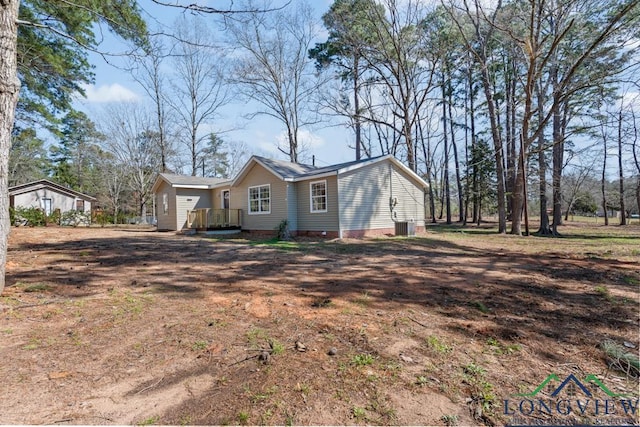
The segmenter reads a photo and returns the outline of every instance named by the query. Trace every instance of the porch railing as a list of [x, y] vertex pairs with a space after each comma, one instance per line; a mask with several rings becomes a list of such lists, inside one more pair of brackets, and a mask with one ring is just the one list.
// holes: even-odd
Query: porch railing
[[231, 227], [241, 227], [242, 210], [238, 209], [216, 209], [207, 208], [203, 209], [187, 210], [187, 228], [200, 229], [222, 228]]

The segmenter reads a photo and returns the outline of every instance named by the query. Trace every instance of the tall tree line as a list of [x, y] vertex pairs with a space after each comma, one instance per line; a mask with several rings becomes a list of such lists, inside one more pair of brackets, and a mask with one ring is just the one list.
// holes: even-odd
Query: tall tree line
[[[565, 171], [575, 172], [584, 156], [577, 146], [591, 140], [590, 154], [602, 167], [589, 169], [589, 174], [602, 173], [602, 204], [606, 213], [612, 167], [617, 166], [617, 201], [624, 221], [629, 210], [627, 196], [640, 172], [637, 168], [637, 131], [634, 104], [620, 100], [623, 91], [638, 84], [639, 1], [598, 2], [594, 0], [503, 0], [493, 4], [474, 0], [445, 0], [438, 4], [414, 0], [336, 0], [317, 22], [308, 3], [294, 2], [278, 8], [246, 1], [231, 15], [203, 5], [179, 6], [201, 15], [178, 22], [170, 37], [151, 36], [134, 0], [121, 0], [105, 6], [79, 1], [63, 15], [57, 2], [23, 1], [18, 15], [18, 0], [0, 2], [0, 31], [3, 54], [0, 60], [0, 209], [7, 211], [6, 185], [47, 175], [79, 190], [99, 193], [114, 214], [128, 203], [141, 215], [147, 212], [152, 176], [160, 171], [213, 176], [231, 175], [250, 151], [248, 146], [227, 141], [220, 119], [232, 98], [259, 106], [245, 112], [248, 120], [262, 114], [277, 119], [285, 136], [279, 150], [295, 163], [306, 159], [302, 131], [324, 121], [335, 123], [336, 117], [353, 130], [354, 159], [392, 153], [428, 181], [429, 219], [479, 223], [485, 214], [496, 214], [499, 231], [517, 234], [528, 231], [528, 202], [535, 202], [540, 218], [539, 233], [557, 235], [564, 213], [581, 198], [575, 184], [563, 189]], [[86, 51], [98, 49], [93, 23], [101, 23], [132, 43], [131, 70], [150, 102], [148, 107], [115, 106], [94, 116], [75, 111], [71, 101], [93, 77]], [[58, 143], [46, 149], [42, 133], [50, 132]], [[0, 244], [0, 254], [6, 249], [6, 237]], [[319, 40], [324, 25], [327, 37]], [[210, 12], [224, 19], [211, 19]]]

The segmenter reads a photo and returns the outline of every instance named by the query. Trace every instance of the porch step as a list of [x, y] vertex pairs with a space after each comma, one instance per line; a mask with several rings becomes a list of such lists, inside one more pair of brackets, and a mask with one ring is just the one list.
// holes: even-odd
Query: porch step
[[204, 230], [196, 232], [199, 234], [210, 235], [226, 235], [239, 234], [242, 230], [238, 228], [234, 229], [212, 230]]

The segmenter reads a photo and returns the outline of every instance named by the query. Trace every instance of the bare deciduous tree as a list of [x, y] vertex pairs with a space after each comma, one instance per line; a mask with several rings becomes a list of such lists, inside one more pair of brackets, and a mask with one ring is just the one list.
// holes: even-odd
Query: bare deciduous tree
[[[372, 31], [369, 46], [363, 49], [363, 57], [370, 69], [374, 71], [378, 81], [382, 82], [382, 89], [387, 103], [381, 107], [391, 109], [393, 118], [399, 120], [387, 121], [381, 124], [391, 127], [401, 136], [406, 152], [406, 162], [412, 170], [417, 171], [416, 157], [417, 153], [416, 143], [414, 137], [421, 110], [427, 100], [428, 95], [434, 86], [435, 67], [434, 63], [436, 59], [425, 55], [425, 38], [429, 33], [424, 31], [422, 24], [428, 12], [423, 3], [415, 0], [400, 2], [396, 0], [386, 0], [382, 2], [384, 9], [372, 8], [368, 10]], [[374, 117], [365, 117], [366, 120], [373, 121]], [[376, 108], [370, 108], [371, 112]]]
[[152, 102], [155, 110], [155, 130], [158, 134], [158, 140], [161, 159], [161, 172], [168, 172], [171, 159], [175, 154], [173, 140], [169, 133], [169, 116], [167, 113], [168, 104], [167, 95], [166, 72], [163, 68], [167, 54], [164, 46], [159, 39], [151, 39], [146, 50], [146, 55], [133, 64], [135, 68], [132, 74], [133, 78], [138, 82]]
[[306, 2], [300, 1], [290, 5], [286, 9], [266, 14], [253, 12], [246, 17], [228, 19], [227, 23], [231, 44], [240, 48], [233, 71], [233, 80], [240, 94], [246, 99], [256, 101], [261, 107], [258, 111], [248, 114], [249, 119], [259, 115], [265, 115], [275, 118], [285, 126], [288, 146], [277, 148], [293, 162], [299, 162], [301, 146], [299, 131], [303, 128], [318, 122], [312, 100], [318, 86], [318, 81], [314, 73], [313, 61], [308, 57], [308, 52], [317, 35], [318, 29], [310, 7]]
[[220, 109], [231, 99], [226, 79], [227, 63], [223, 49], [215, 45], [211, 33], [202, 21], [195, 16], [188, 20], [183, 16], [176, 24], [176, 33], [179, 40], [174, 50], [174, 65], [175, 75], [172, 81], [173, 93], [170, 102], [173, 111], [179, 119], [182, 130], [179, 137], [188, 149], [192, 176], [197, 174], [199, 163], [205, 143], [212, 130], [203, 131], [203, 125], [212, 125], [212, 121], [219, 117]]
[[102, 133], [106, 136], [104, 148], [113, 156], [120, 168], [112, 173], [120, 173], [134, 194], [139, 215], [144, 220], [147, 215], [147, 207], [150, 200], [152, 186], [161, 164], [161, 159], [158, 141], [158, 134], [154, 131], [153, 114], [136, 104], [119, 104], [106, 108], [104, 119], [100, 125]]

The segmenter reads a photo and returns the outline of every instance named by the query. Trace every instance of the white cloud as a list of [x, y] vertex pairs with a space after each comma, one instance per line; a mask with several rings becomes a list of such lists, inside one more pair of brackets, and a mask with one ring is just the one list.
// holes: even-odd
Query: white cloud
[[86, 95], [86, 101], [90, 103], [128, 102], [135, 102], [140, 98], [136, 93], [125, 87], [117, 83], [105, 84], [99, 86], [91, 85], [82, 85]]
[[[298, 142], [301, 148], [305, 150], [316, 149], [325, 145], [324, 139], [318, 135], [311, 132], [305, 129], [298, 130]], [[288, 147], [288, 137], [286, 132], [282, 131], [276, 136], [276, 140], [280, 147]]]
[[325, 145], [325, 140], [320, 136], [309, 131], [305, 130], [299, 130], [299, 139], [304, 146], [311, 149], [315, 149], [321, 147]]

